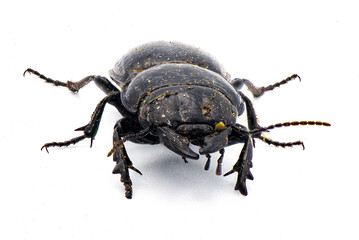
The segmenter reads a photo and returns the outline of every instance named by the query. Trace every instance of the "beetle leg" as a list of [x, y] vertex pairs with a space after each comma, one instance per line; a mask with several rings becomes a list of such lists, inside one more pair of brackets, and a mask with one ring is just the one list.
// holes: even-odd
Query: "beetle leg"
[[[114, 153], [113, 156], [113, 161], [117, 162], [112, 172], [114, 174], [121, 174], [121, 176], [120, 181], [124, 184], [125, 188], [125, 195], [128, 199], [132, 198], [132, 182], [130, 178], [129, 171], [129, 166], [133, 164], [132, 163], [129, 158], [126, 151], [125, 147], [123, 146], [122, 148], [118, 148]], [[113, 141], [114, 143], [120, 140], [120, 138], [118, 134], [117, 128], [115, 128], [113, 137]]]
[[[124, 144], [123, 143], [113, 151], [113, 160], [117, 163], [113, 170], [112, 174], [121, 174], [121, 179], [120, 179], [123, 183], [125, 187], [125, 195], [128, 199], [132, 198], [132, 182], [129, 173], [129, 168], [136, 172], [142, 175], [142, 174], [138, 169], [134, 167], [132, 162], [127, 154]], [[116, 123], [114, 131], [113, 140], [114, 145], [119, 142], [124, 142], [125, 137], [131, 135], [137, 135], [135, 134], [131, 134], [137, 130], [133, 128], [133, 126], [126, 123], [131, 122], [131, 119], [123, 118]]]
[[[74, 82], [70, 81], [64, 82], [56, 80], [49, 78], [30, 68], [25, 71], [23, 75], [27, 73], [33, 74], [44, 80], [48, 83], [54, 84], [56, 86], [61, 86], [66, 87], [71, 91], [75, 93], [92, 81], [94, 81], [97, 86], [104, 92], [108, 95], [109, 94], [115, 92], [121, 92], [105, 77], [104, 77], [97, 75], [92, 75], [88, 76], [77, 82]], [[128, 111], [122, 104], [120, 94], [119, 94], [117, 98], [114, 98], [108, 99], [108, 103], [112, 105], [117, 108], [117, 109], [123, 116], [127, 117], [131, 115]]]
[[100, 124], [102, 115], [106, 104], [107, 103], [114, 98], [116, 98], [119, 94], [120, 96], [120, 92], [114, 92], [104, 97], [100, 102], [96, 107], [96, 108], [91, 117], [91, 118], [90, 122], [86, 125], [82, 127], [75, 129], [75, 131], [84, 131], [84, 135], [88, 138], [91, 138], [91, 144], [92, 146], [92, 142], [96, 135]]
[[45, 149], [49, 154], [48, 147], [55, 147], [55, 146], [59, 147], [68, 146], [72, 144], [75, 144], [80, 141], [86, 138], [87, 137], [83, 135], [69, 140], [68, 141], [60, 142], [53, 142], [44, 144], [41, 148], [42, 151], [45, 147]]
[[270, 145], [273, 145], [277, 147], [284, 147], [282, 148], [289, 147], [293, 147], [295, 145], [300, 145], [304, 148], [302, 149], [305, 150], [305, 147], [303, 141], [298, 140], [300, 141], [290, 142], [281, 142], [275, 141], [271, 139], [266, 137], [263, 135], [262, 134], [259, 138], [266, 143]]
[[26, 73], [33, 74], [44, 80], [48, 83], [52, 84], [56, 86], [62, 86], [67, 88], [71, 91], [74, 92], [78, 92], [82, 87], [86, 86], [89, 82], [94, 81], [95, 81], [96, 85], [107, 94], [113, 91], [119, 91], [107, 78], [100, 76], [96, 75], [92, 75], [88, 76], [77, 82], [74, 82], [70, 81], [64, 82], [56, 80], [51, 79], [36, 71], [30, 68], [29, 68], [23, 73], [24, 77]]
[[272, 85], [271, 85], [264, 87], [257, 87], [250, 81], [246, 79], [244, 79], [236, 78], [231, 81], [231, 84], [238, 90], [242, 88], [243, 84], [247, 86], [247, 87], [253, 95], [255, 97], [259, 97], [263, 95], [265, 93], [264, 92], [272, 90], [284, 84], [288, 83], [288, 82], [297, 78], [300, 80], [302, 79], [297, 74], [293, 74], [293, 75], [283, 80]]
[[245, 143], [238, 160], [233, 167], [233, 169], [223, 175], [227, 176], [235, 172], [238, 172], [237, 183], [236, 181], [235, 190], [240, 190], [240, 193], [246, 196], [247, 194], [246, 181], [247, 179], [252, 180], [254, 179], [252, 174], [249, 169], [253, 166], [252, 161], [252, 148], [253, 150], [252, 142], [252, 138], [248, 137]]
[[56, 142], [46, 143], [41, 149], [41, 151], [44, 147], [48, 152], [47, 148], [50, 147], [59, 147], [68, 146], [71, 144], [75, 144], [80, 141], [86, 138], [90, 138], [91, 139], [91, 143], [90, 147], [92, 147], [92, 143], [97, 133], [101, 119], [106, 103], [113, 98], [118, 97], [116, 96], [120, 94], [120, 92], [115, 92], [111, 94], [110, 94], [100, 101], [92, 115], [91, 118], [90, 122], [86, 125], [82, 127], [75, 129], [75, 131], [84, 131], [84, 135], [77, 137], [67, 141], [61, 142]]
[[242, 93], [243, 92], [238, 91], [238, 92], [242, 98], [245, 103], [246, 107], [247, 117], [247, 119], [249, 130], [260, 129], [262, 128], [258, 123], [257, 117], [252, 103], [249, 98]]

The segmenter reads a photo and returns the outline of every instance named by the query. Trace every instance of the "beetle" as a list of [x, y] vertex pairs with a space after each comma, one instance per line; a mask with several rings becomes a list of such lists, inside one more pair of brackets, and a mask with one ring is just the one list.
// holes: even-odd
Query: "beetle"
[[[288, 147], [298, 145], [304, 146], [302, 141], [290, 142], [278, 142], [265, 137], [263, 133], [271, 129], [284, 126], [311, 125], [331, 126], [329, 123], [317, 121], [300, 121], [281, 123], [263, 127], [258, 124], [255, 111], [249, 98], [240, 91], [244, 84], [254, 96], [258, 97], [271, 90], [300, 77], [295, 74], [277, 83], [264, 87], [256, 87], [250, 80], [238, 78], [232, 79], [217, 60], [199, 48], [177, 42], [158, 41], [145, 44], [133, 49], [121, 58], [109, 72], [110, 77], [116, 86], [105, 77], [97, 75], [90, 75], [77, 82], [68, 81], [64, 82], [49, 78], [30, 68], [23, 72], [36, 75], [47, 82], [56, 86], [63, 86], [75, 93], [92, 81], [107, 95], [98, 104], [88, 124], [76, 129], [84, 134], [64, 142], [52, 142], [44, 144], [41, 149], [48, 151], [48, 147], [62, 147], [77, 143], [86, 138], [90, 138], [92, 144], [97, 132], [106, 103], [114, 106], [124, 116], [115, 124], [113, 138], [113, 147], [107, 156], [113, 155], [113, 159], [116, 164], [113, 170], [113, 174], [120, 174], [125, 188], [125, 196], [131, 199], [133, 192], [129, 169], [143, 175], [133, 164], [128, 155], [124, 144], [125, 140], [141, 144], [162, 144], [172, 151], [181, 156], [186, 163], [188, 159], [198, 159], [200, 155], [205, 155], [207, 160], [203, 169], [208, 170], [210, 166], [210, 153], [219, 152], [220, 156], [217, 162], [216, 174], [221, 176], [224, 147], [239, 143], [245, 144], [237, 161], [231, 170], [223, 176], [227, 176], [236, 172], [238, 175], [234, 190], [239, 190], [241, 194], [247, 195], [246, 179], [253, 180], [253, 176], [251, 172], [254, 141], [255, 137], [274, 146]], [[238, 124], [236, 119], [246, 111], [248, 126]], [[190, 149], [189, 144], [200, 146], [199, 154]]]

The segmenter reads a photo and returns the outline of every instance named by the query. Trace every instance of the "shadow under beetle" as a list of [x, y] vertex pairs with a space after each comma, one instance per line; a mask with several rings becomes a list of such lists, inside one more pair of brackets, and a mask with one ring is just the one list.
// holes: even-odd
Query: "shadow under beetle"
[[[97, 132], [105, 105], [108, 103], [116, 107], [123, 117], [115, 123], [113, 138], [113, 147], [108, 154], [117, 163], [112, 173], [120, 175], [125, 187], [125, 197], [132, 198], [132, 184], [129, 173], [129, 168], [142, 175], [135, 167], [127, 154], [124, 142], [128, 140], [135, 143], [148, 144], [162, 144], [182, 157], [185, 163], [187, 158], [198, 159], [200, 154], [206, 156], [205, 170], [209, 170], [210, 162], [210, 154], [219, 151], [220, 155], [216, 170], [216, 175], [221, 175], [221, 167], [225, 147], [239, 143], [245, 143], [238, 159], [233, 168], [223, 176], [237, 172], [238, 176], [235, 189], [240, 191], [242, 195], [247, 195], [246, 180], [253, 180], [253, 176], [250, 171], [252, 164], [252, 152], [255, 137], [269, 144], [284, 147], [298, 145], [304, 146], [302, 141], [290, 142], [278, 142], [265, 137], [262, 133], [271, 129], [284, 126], [309, 125], [316, 125], [331, 126], [327, 122], [309, 121], [279, 123], [262, 128], [257, 121], [255, 111], [250, 100], [239, 90], [244, 84], [256, 98], [264, 93], [299, 77], [295, 74], [273, 85], [258, 88], [248, 80], [236, 78], [232, 80], [219, 63], [209, 55], [198, 48], [176, 42], [159, 41], [142, 45], [132, 50], [118, 61], [109, 73], [112, 80], [119, 88], [113, 85], [107, 78], [96, 75], [91, 75], [77, 82], [68, 81], [64, 82], [51, 79], [32, 69], [28, 69], [23, 73], [31, 73], [52, 84], [65, 87], [72, 91], [76, 92], [93, 80], [99, 88], [106, 93], [106, 97], [101, 100], [94, 111], [88, 124], [75, 130], [85, 132], [81, 136], [62, 142], [56, 142], [46, 143], [41, 149], [52, 147], [60, 147], [75, 144], [86, 138], [91, 138], [91, 146]], [[241, 115], [246, 109], [248, 127], [236, 123], [237, 117]], [[199, 154], [189, 148], [189, 143], [200, 146]]]

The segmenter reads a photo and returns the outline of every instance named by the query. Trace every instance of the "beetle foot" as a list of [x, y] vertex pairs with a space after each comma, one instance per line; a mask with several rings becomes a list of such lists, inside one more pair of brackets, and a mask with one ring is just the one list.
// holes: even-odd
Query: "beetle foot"
[[295, 74], [292, 75], [281, 81], [271, 85], [264, 87], [259, 88], [260, 93], [261, 91], [261, 96], [264, 92], [272, 90], [275, 88], [280, 87], [280, 86], [285, 84], [295, 79], [299, 79], [300, 82], [301, 80], [301, 79], [299, 75]]
[[24, 77], [26, 73], [33, 74], [42, 79], [46, 81], [45, 82], [52, 84], [56, 86], [61, 86], [66, 87], [73, 92], [78, 92], [79, 88], [77, 85], [79, 85], [77, 82], [77, 84], [70, 81], [64, 82], [56, 80], [54, 80], [45, 76], [37, 71], [30, 68], [29, 68], [24, 71], [23, 75]]
[[262, 96], [265, 92], [272, 90], [281, 86], [295, 79], [299, 79], [300, 82], [301, 80], [300, 75], [294, 74], [281, 81], [274, 84], [263, 87], [257, 87], [250, 81], [246, 79], [244, 79], [236, 78], [231, 81], [231, 83], [238, 91], [244, 85], [246, 85], [248, 89], [253, 95], [254, 97], [258, 97]]
[[37, 71], [30, 68], [29, 68], [24, 71], [23, 75], [24, 77], [26, 73], [35, 75], [46, 82], [52, 84], [56, 86], [60, 86], [65, 87], [71, 91], [71, 92], [76, 93], [83, 87], [92, 81], [96, 81], [98, 83], [106, 89], [105, 92], [110, 91], [114, 88], [111, 83], [109, 84], [107, 79], [103, 77], [95, 75], [92, 75], [88, 76], [77, 82], [69, 81], [65, 82], [57, 80], [54, 80], [42, 74]]
[[48, 149], [50, 147], [64, 147], [68, 146], [72, 144], [75, 144], [80, 141], [86, 138], [86, 137], [87, 136], [83, 135], [69, 140], [68, 141], [60, 142], [53, 142], [44, 144], [41, 148], [42, 151], [45, 147], [45, 149], [49, 154]]
[[304, 151], [305, 149], [305, 147], [303, 141], [299, 140], [300, 141], [290, 142], [281, 142], [275, 141], [271, 139], [266, 137], [263, 135], [261, 135], [260, 138], [261, 140], [270, 145], [273, 145], [277, 147], [284, 147], [282, 148], [288, 147], [292, 147], [296, 145], [301, 145]]
[[132, 199], [132, 195], [133, 191], [132, 188], [131, 183], [124, 183], [125, 189], [125, 197], [128, 199]]
[[131, 199], [133, 190], [132, 189], [132, 182], [129, 173], [128, 169], [132, 169], [133, 170], [141, 175], [143, 174], [136, 168], [131, 165], [127, 165], [124, 161], [118, 161], [112, 173], [115, 174], [120, 174], [121, 176], [120, 181], [123, 182], [123, 183], [125, 187], [125, 197], [129, 199]]
[[245, 168], [243, 167], [239, 168], [239, 169], [234, 167], [234, 168], [225, 174], [223, 175], [226, 176], [227, 176], [235, 172], [238, 172], [238, 175], [236, 184], [234, 189], [240, 191], [241, 194], [245, 196], [247, 196], [248, 193], [246, 185], [246, 179], [253, 180], [254, 178], [252, 174], [249, 169], [250, 168]]

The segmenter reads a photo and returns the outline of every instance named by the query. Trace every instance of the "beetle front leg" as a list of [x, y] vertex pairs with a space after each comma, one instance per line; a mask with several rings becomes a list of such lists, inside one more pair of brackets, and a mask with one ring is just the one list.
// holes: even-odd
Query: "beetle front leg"
[[248, 194], [246, 186], [246, 181], [247, 179], [252, 180], [254, 179], [252, 174], [249, 169], [253, 166], [252, 161], [253, 151], [252, 138], [248, 137], [245, 143], [238, 160], [234, 166], [233, 165], [233, 169], [223, 175], [227, 176], [235, 172], [239, 172], [238, 173], [237, 181], [235, 186], [235, 190], [239, 190], [241, 194], [246, 196]]
[[[121, 174], [121, 179], [120, 179], [123, 183], [125, 187], [125, 194], [126, 198], [131, 199], [133, 190], [132, 189], [132, 183], [129, 172], [129, 168], [133, 170], [141, 175], [142, 174], [138, 169], [134, 167], [132, 162], [127, 154], [125, 146], [122, 142], [121, 146], [116, 148], [113, 153], [113, 161], [117, 163], [112, 173], [115, 174]], [[138, 131], [137, 126], [133, 126], [134, 121], [126, 118], [122, 118], [116, 123], [113, 136], [113, 144], [120, 143], [118, 142], [124, 141], [125, 136], [134, 135], [133, 133]]]
[[[120, 181], [124, 184], [125, 188], [125, 194], [126, 198], [131, 199], [133, 190], [132, 189], [132, 182], [129, 173], [129, 168], [132, 164], [132, 163], [128, 156], [125, 148], [124, 145], [120, 148], [119, 148], [114, 152], [113, 157], [113, 161], [116, 162], [116, 165], [112, 172], [114, 174], [118, 174], [122, 175]], [[113, 141], [114, 143], [119, 141], [120, 139], [117, 129], [115, 128], [113, 137]]]

